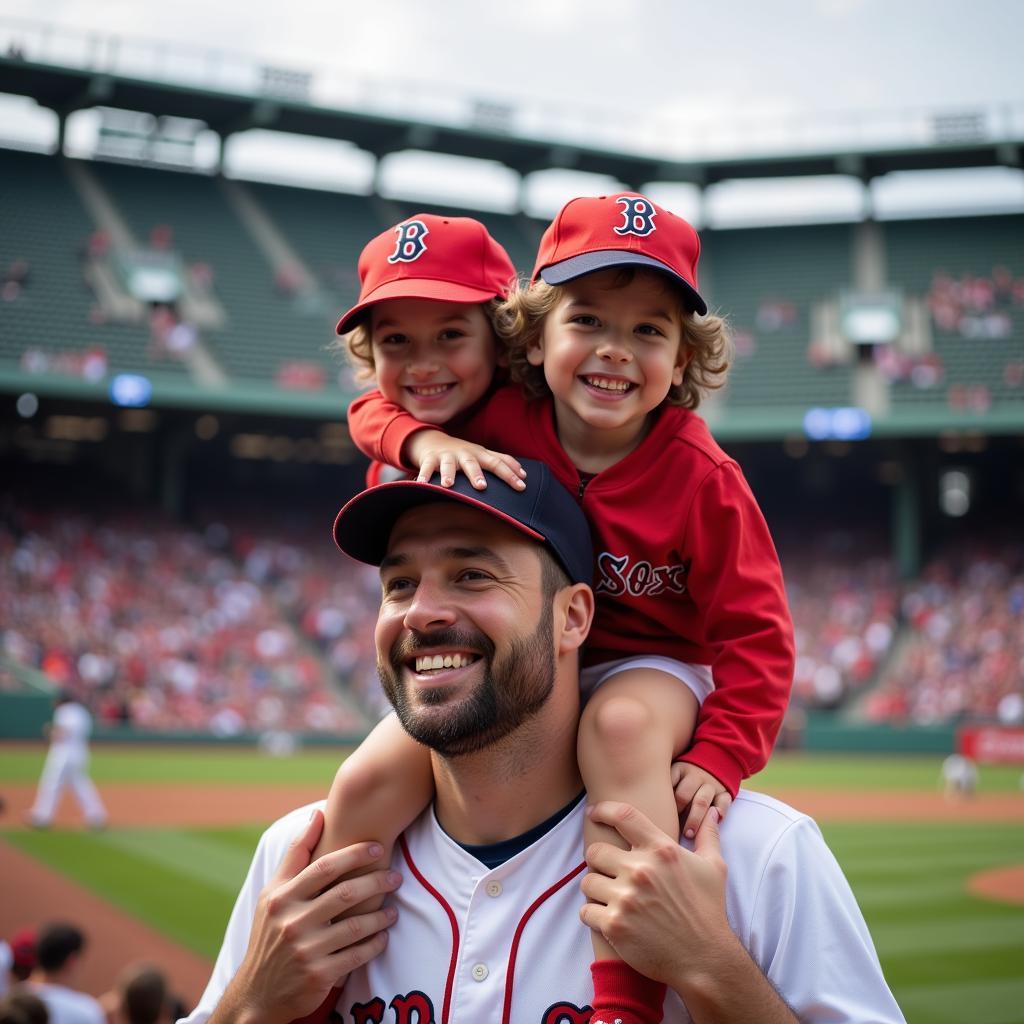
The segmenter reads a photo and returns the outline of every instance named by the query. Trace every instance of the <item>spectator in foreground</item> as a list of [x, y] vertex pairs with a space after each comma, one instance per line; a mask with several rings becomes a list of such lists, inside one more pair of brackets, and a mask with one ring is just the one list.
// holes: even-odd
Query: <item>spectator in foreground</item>
[[132, 964], [121, 972], [113, 989], [102, 996], [100, 1002], [106, 1014], [107, 1024], [171, 1024], [171, 997], [168, 991], [166, 975], [158, 967], [148, 964]]
[[4, 999], [0, 1000], [0, 1024], [48, 1024], [50, 1017], [46, 1006], [39, 997], [29, 991], [24, 987], [20, 987], [10, 992]]
[[7, 942], [0, 942], [0, 966], [3, 970], [3, 976], [0, 980], [0, 996], [28, 978], [36, 965], [35, 942], [35, 933], [29, 928], [22, 928], [15, 932]]
[[98, 1001], [75, 987], [75, 981], [86, 942], [85, 934], [75, 925], [62, 922], [54, 922], [43, 927], [39, 932], [36, 947], [37, 965], [28, 982], [29, 990], [45, 1003], [51, 1024], [106, 1024], [106, 1018]]

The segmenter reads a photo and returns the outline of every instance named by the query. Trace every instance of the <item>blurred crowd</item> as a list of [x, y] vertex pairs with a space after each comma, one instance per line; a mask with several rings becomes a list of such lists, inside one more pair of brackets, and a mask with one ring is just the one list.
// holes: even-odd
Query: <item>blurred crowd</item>
[[853, 693], [870, 683], [892, 647], [898, 626], [899, 588], [891, 560], [859, 550], [856, 555], [837, 552], [785, 558], [784, 569], [788, 596], [793, 617], [797, 654], [792, 702], [810, 708], [832, 708], [847, 701]]
[[919, 579], [905, 588], [901, 605], [905, 644], [885, 679], [872, 694], [866, 710], [872, 719], [934, 723], [967, 716], [979, 716], [1013, 724], [1024, 722], [1024, 545], [1008, 543], [985, 549], [949, 550], [932, 560]]
[[81, 990], [83, 958], [87, 956], [88, 940], [86, 933], [76, 924], [59, 921], [44, 924], [36, 930], [22, 927], [8, 939], [0, 939], [0, 1024], [170, 1024], [187, 1013], [188, 1009], [173, 991], [171, 981], [160, 966], [142, 962], [127, 964], [109, 989], [97, 998]]
[[376, 585], [374, 574], [339, 555], [328, 565], [300, 545], [215, 523], [200, 532], [160, 521], [19, 510], [0, 524], [0, 651], [18, 663], [37, 669], [88, 705], [100, 724], [128, 723], [139, 728], [201, 730], [225, 737], [245, 731], [307, 731], [340, 734], [359, 731], [367, 722], [359, 707], [375, 706], [371, 587]]
[[1014, 276], [1007, 267], [997, 266], [987, 275], [962, 274], [958, 277], [939, 272], [934, 275], [927, 298], [928, 305], [935, 325], [942, 331], [959, 334], [966, 338], [1007, 337], [1015, 327], [1011, 315], [1015, 308], [1024, 307], [1024, 278]]
[[[376, 571], [343, 558], [317, 531], [250, 527], [244, 520], [221, 516], [199, 531], [152, 518], [18, 510], [0, 517], [0, 654], [45, 674], [88, 706], [100, 726], [126, 723], [140, 729], [201, 731], [219, 736], [359, 733], [387, 710], [376, 674], [373, 635], [379, 588]], [[882, 540], [823, 532], [817, 542], [780, 546], [798, 648], [792, 705], [797, 709], [830, 709], [862, 699], [871, 718], [931, 722], [978, 714], [1014, 722], [1024, 716], [1024, 548], [1019, 543], [986, 553], [948, 553], [934, 560], [914, 583], [899, 582]], [[0, 687], [10, 684], [10, 673], [0, 672]]]

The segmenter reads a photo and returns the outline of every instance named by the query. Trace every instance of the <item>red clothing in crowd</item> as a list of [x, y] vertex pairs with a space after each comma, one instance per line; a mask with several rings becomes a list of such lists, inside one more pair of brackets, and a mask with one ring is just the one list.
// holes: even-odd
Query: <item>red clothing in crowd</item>
[[[509, 385], [452, 427], [458, 435], [487, 447], [546, 462], [563, 485], [578, 496], [592, 528], [595, 550], [596, 615], [584, 661], [592, 665], [632, 655], [662, 655], [688, 663], [711, 666], [715, 688], [702, 707], [693, 743], [681, 758], [711, 772], [734, 795], [742, 779], [762, 769], [770, 753], [788, 701], [794, 670], [793, 632], [778, 559], [765, 521], [737, 463], [720, 450], [700, 416], [675, 406], [661, 409], [641, 445], [615, 465], [584, 481], [558, 442], [551, 401], [527, 401], [518, 389]], [[407, 437], [425, 426], [374, 390], [351, 405], [348, 421], [354, 442], [370, 457], [397, 466]]]

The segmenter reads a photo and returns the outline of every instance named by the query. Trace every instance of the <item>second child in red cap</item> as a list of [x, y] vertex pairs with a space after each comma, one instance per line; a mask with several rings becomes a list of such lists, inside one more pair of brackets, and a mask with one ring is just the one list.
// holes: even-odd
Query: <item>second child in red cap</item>
[[[683, 841], [688, 843], [712, 806], [724, 815], [741, 781], [767, 762], [788, 701], [794, 661], [793, 636], [778, 560], [767, 526], [737, 464], [720, 449], [695, 411], [707, 390], [722, 386], [728, 365], [728, 337], [722, 319], [709, 313], [697, 285], [699, 238], [689, 223], [634, 192], [566, 203], [543, 236], [531, 283], [513, 292], [496, 320], [508, 346], [513, 385], [497, 390], [473, 415], [453, 425], [463, 440], [452, 438], [379, 395], [366, 395], [349, 408], [353, 440], [370, 456], [450, 482], [458, 468], [472, 478], [477, 463], [497, 449], [546, 462], [563, 485], [578, 496], [591, 525], [595, 548], [596, 618], [585, 653], [581, 684], [587, 701], [581, 717], [577, 752], [590, 803], [608, 799], [632, 803], [676, 839], [684, 810]], [[661, 1021], [664, 988], [627, 967], [605, 936], [602, 893], [616, 884], [616, 852], [626, 844], [614, 830], [589, 820], [585, 832], [590, 870], [583, 889], [593, 901], [581, 911], [595, 938], [593, 1024], [646, 1024]]]

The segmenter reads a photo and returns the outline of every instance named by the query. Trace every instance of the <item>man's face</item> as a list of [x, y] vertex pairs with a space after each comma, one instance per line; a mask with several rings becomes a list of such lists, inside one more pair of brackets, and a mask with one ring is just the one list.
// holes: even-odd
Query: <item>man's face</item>
[[375, 633], [381, 682], [405, 729], [417, 740], [447, 756], [471, 753], [497, 742], [535, 714], [551, 695], [555, 674], [551, 601], [543, 596], [541, 563], [536, 543], [487, 514], [448, 502], [411, 509], [396, 522], [381, 570], [383, 597]]

